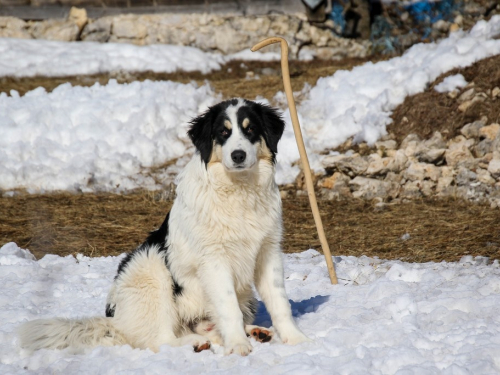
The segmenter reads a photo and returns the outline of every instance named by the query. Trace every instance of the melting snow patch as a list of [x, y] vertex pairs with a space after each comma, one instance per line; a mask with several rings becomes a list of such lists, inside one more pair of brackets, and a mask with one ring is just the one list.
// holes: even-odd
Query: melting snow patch
[[468, 82], [467, 82], [462, 74], [456, 74], [458, 75], [454, 75], [446, 77], [441, 83], [435, 86], [435, 91], [442, 93], [453, 91], [457, 89], [457, 88], [461, 88], [466, 86]]

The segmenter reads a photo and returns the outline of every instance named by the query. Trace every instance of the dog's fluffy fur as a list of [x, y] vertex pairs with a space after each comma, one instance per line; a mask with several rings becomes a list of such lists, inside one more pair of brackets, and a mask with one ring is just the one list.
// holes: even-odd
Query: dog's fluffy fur
[[277, 145], [284, 129], [284, 122], [272, 107], [240, 99], [233, 99], [214, 106], [191, 122], [191, 127], [188, 133], [198, 151], [178, 178], [177, 199], [161, 227], [152, 233], [143, 244], [123, 259], [107, 300], [106, 317], [77, 320], [53, 319], [27, 322], [20, 329], [21, 346], [31, 350], [46, 348], [60, 349], [70, 347], [74, 349], [125, 344], [138, 348], [148, 348], [156, 352], [163, 343], [175, 346], [189, 344], [198, 349], [208, 349], [210, 342], [223, 345], [226, 353], [248, 354], [252, 347], [246, 335], [252, 335], [260, 341], [269, 341], [272, 335], [270, 331], [251, 325], [255, 315], [257, 303], [252, 291], [254, 283], [270, 314], [282, 342], [294, 344], [309, 340], [295, 325], [285, 290], [280, 245], [282, 233], [281, 203], [279, 191], [274, 180]]

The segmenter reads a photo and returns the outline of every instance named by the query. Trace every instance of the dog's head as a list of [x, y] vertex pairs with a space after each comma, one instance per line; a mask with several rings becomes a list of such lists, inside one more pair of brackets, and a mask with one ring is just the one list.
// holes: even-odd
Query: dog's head
[[206, 112], [192, 120], [188, 134], [205, 164], [221, 162], [227, 171], [236, 172], [250, 169], [261, 159], [267, 160], [274, 165], [277, 151], [277, 145], [283, 133], [285, 124], [281, 117], [276, 110], [269, 106], [242, 99], [232, 99], [218, 104], [209, 108]]

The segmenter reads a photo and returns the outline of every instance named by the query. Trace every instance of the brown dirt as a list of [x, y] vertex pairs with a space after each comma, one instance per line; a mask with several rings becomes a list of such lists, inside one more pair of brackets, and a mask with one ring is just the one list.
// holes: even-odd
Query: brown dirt
[[[406, 98], [403, 104], [396, 108], [392, 116], [394, 121], [387, 129], [389, 133], [394, 133], [399, 142], [410, 133], [415, 133], [424, 138], [428, 138], [436, 131], [440, 131], [445, 139], [450, 139], [460, 134], [460, 129], [466, 124], [480, 119], [485, 115], [489, 122], [500, 122], [500, 97], [492, 101], [491, 96], [483, 102], [477, 102], [464, 112], [458, 111], [459, 102], [455, 99], [450, 98], [447, 93], [439, 93], [433, 89], [438, 84], [446, 77], [461, 73], [468, 83], [474, 83], [474, 89], [478, 92], [486, 92], [496, 87], [500, 87], [500, 54], [480, 61], [467, 68], [454, 69], [447, 73], [442, 75], [423, 92]], [[465, 91], [469, 88], [463, 88], [460, 93]]]
[[[481, 255], [500, 260], [500, 232], [497, 227], [500, 220], [500, 211], [459, 201], [422, 201], [390, 206], [381, 211], [375, 211], [369, 202], [353, 200], [343, 202], [319, 201], [320, 208], [331, 250], [335, 255], [376, 256], [386, 259], [400, 259], [411, 262], [445, 261], [457, 261], [464, 255]], [[133, 249], [145, 239], [147, 233], [160, 225], [173, 202], [159, 199], [155, 193], [138, 193], [129, 195], [99, 194], [81, 194], [21, 195], [9, 198], [0, 198], [0, 206], [3, 214], [0, 218], [0, 243], [14, 241], [23, 248], [28, 248], [39, 258], [48, 253], [63, 255], [81, 253], [88, 256], [117, 255]], [[283, 200], [285, 231], [283, 245], [284, 252], [298, 252], [310, 248], [321, 249], [307, 198], [295, 198]], [[405, 241], [400, 238], [407, 232], [411, 238]]]
[[[0, 77], [0, 92], [10, 93], [11, 90], [16, 90], [22, 95], [38, 87], [44, 87], [49, 93], [58, 86], [68, 82], [73, 85], [90, 86], [96, 83], [105, 84], [111, 79], [115, 79], [120, 83], [128, 83], [134, 81], [143, 81], [147, 79], [154, 81], [169, 80], [185, 83], [193, 81], [201, 85], [209, 81], [215, 91], [221, 93], [224, 98], [241, 97], [252, 99], [258, 96], [271, 100], [278, 91], [283, 91], [280, 63], [276, 62], [244, 61], [231, 61], [220, 69], [209, 74], [203, 74], [199, 72], [177, 72], [169, 74], [148, 72], [140, 73], [123, 73], [103, 74], [86, 76], [50, 77], [30, 77], [26, 78], [6, 77]], [[294, 91], [301, 91], [306, 82], [314, 86], [319, 77], [329, 76], [341, 69], [350, 69], [369, 60], [352, 58], [336, 61], [315, 60], [307, 62], [290, 60], [290, 72], [292, 79], [292, 87]], [[248, 73], [258, 75], [261, 79], [246, 79]], [[370, 58], [370, 61], [379, 61], [382, 57]]]

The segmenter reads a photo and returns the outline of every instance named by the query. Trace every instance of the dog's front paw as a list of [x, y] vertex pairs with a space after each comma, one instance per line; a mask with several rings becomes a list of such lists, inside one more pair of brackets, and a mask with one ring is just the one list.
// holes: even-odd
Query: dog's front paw
[[295, 331], [285, 333], [280, 335], [282, 342], [291, 345], [296, 345], [305, 342], [312, 342], [312, 340], [310, 339], [301, 332], [297, 330], [293, 330]]
[[243, 342], [227, 345], [225, 347], [225, 353], [226, 355], [233, 354], [237, 354], [242, 356], [246, 356], [252, 351], [252, 347], [250, 343], [251, 342], [245, 341], [247, 342]]

